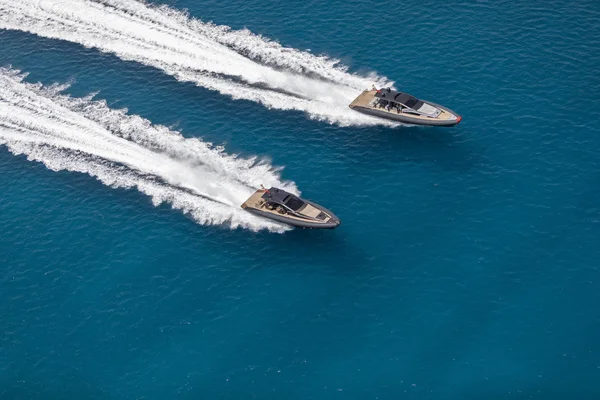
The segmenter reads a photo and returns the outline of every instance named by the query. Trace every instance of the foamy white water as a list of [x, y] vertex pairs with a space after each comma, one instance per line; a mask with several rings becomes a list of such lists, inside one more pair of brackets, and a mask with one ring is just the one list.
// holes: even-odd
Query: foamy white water
[[135, 61], [158, 68], [180, 80], [193, 82], [200, 86], [240, 99], [255, 101], [269, 108], [304, 111], [312, 118], [342, 125], [354, 125], [395, 124], [357, 113], [348, 108], [348, 104], [363, 90], [374, 84], [378, 86], [390, 85], [386, 78], [352, 74], [336, 60], [286, 47], [246, 30], [235, 31], [225, 26], [219, 26], [189, 17], [186, 13], [164, 6], [154, 6], [134, 0], [0, 0], [0, 28], [26, 31], [45, 37], [70, 41], [108, 53], [112, 53], [125, 60]]
[[103, 101], [92, 100], [91, 96], [86, 98], [73, 98], [63, 93], [68, 85], [45, 86], [24, 82], [26, 75], [12, 69], [0, 68], [0, 145], [5, 145], [13, 154], [25, 154], [29, 160], [41, 162], [50, 169], [74, 171], [89, 174], [110, 187], [134, 188], [149, 196], [155, 205], [166, 202], [188, 214], [200, 224], [222, 224], [256, 230], [266, 229], [280, 233], [288, 227], [254, 216], [239, 207], [260, 185], [283, 187], [298, 194], [294, 182], [281, 182], [278, 169], [255, 158], [249, 159], [227, 154], [221, 149], [195, 138], [184, 138], [180, 133], [163, 126], [156, 126], [141, 117], [127, 114], [127, 110], [113, 110]]

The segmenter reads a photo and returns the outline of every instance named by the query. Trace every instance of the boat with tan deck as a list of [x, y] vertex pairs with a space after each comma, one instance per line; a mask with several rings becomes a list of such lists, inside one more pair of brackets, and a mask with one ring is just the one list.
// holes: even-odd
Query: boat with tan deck
[[298, 227], [317, 229], [333, 229], [340, 225], [340, 220], [332, 212], [317, 204], [299, 197], [293, 194], [281, 189], [273, 187], [269, 189], [262, 188], [258, 190], [243, 203], [241, 207], [250, 213]]
[[348, 106], [352, 109], [362, 113], [408, 124], [439, 126], [453, 126], [459, 123], [463, 119], [453, 111], [443, 106], [431, 102], [418, 99], [411, 95], [388, 88], [382, 89], [373, 89], [364, 91]]

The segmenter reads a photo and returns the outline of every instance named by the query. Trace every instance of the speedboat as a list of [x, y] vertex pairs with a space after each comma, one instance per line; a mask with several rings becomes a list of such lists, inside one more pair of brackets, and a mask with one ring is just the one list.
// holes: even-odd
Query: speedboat
[[411, 95], [388, 88], [382, 89], [373, 89], [364, 91], [348, 106], [352, 109], [365, 114], [405, 123], [410, 124], [437, 126], [453, 126], [459, 123], [463, 118], [453, 111], [443, 106], [431, 102], [418, 99]]
[[266, 189], [264, 187], [258, 190], [243, 203], [241, 207], [250, 213], [298, 227], [320, 229], [333, 229], [340, 225], [340, 220], [332, 212], [317, 204], [299, 197], [293, 194], [281, 189], [273, 187]]

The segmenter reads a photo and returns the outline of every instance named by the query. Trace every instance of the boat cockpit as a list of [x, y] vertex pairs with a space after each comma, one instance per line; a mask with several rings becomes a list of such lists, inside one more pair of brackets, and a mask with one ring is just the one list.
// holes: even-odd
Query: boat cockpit
[[383, 108], [389, 112], [404, 113], [426, 116], [432, 118], [436, 118], [441, 114], [442, 110], [412, 96], [408, 94], [392, 90], [389, 88], [384, 88], [375, 92], [373, 107], [378, 108]]
[[[294, 195], [285, 191], [276, 188], [272, 188], [268, 190], [266, 188], [261, 200], [264, 202], [262, 206], [269, 210], [278, 212], [280, 214], [291, 214], [303, 218], [323, 221], [330, 216], [321, 211], [316, 215], [308, 215], [310, 214], [314, 214], [314, 207], [312, 207], [306, 202]], [[311, 212], [307, 213], [302, 212], [309, 207]]]

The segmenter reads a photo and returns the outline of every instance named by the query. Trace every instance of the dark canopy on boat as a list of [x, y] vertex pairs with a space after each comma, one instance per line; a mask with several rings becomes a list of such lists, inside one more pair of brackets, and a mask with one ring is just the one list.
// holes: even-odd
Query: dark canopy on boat
[[264, 193], [262, 197], [270, 200], [277, 203], [283, 203], [286, 198], [286, 197], [291, 194], [281, 189], [276, 188], [272, 187], [272, 188], [268, 189], [268, 191]]
[[275, 188], [273, 187], [263, 194], [262, 198], [275, 203], [280, 204], [284, 204], [288, 207], [295, 211], [296, 211], [304, 205], [304, 201], [298, 197], [292, 194], [281, 189]]
[[395, 103], [400, 103], [410, 108], [415, 109], [420, 108], [423, 103], [422, 101], [408, 94], [388, 89], [382, 89], [376, 92], [375, 97], [384, 100]]

